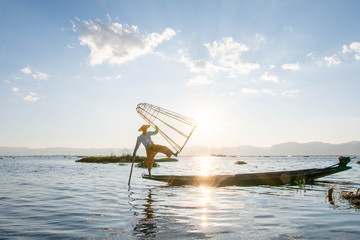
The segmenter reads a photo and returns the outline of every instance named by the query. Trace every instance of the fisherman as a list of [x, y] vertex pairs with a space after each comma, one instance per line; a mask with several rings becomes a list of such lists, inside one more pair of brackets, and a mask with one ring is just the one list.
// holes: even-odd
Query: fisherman
[[153, 164], [155, 155], [159, 152], [165, 154], [169, 159], [172, 155], [177, 156], [177, 154], [173, 153], [168, 147], [156, 144], [155, 145], [151, 139], [151, 135], [156, 135], [158, 132], [158, 128], [155, 124], [155, 131], [147, 131], [150, 126], [151, 125], [142, 125], [139, 129], [138, 131], [142, 131], [142, 134], [138, 137], [137, 138], [136, 146], [134, 150], [133, 155], [135, 158], [137, 150], [139, 147], [141, 142], [143, 144], [146, 150], [147, 157], [144, 161], [144, 166], [148, 168], [149, 175], [151, 178], [151, 171]]

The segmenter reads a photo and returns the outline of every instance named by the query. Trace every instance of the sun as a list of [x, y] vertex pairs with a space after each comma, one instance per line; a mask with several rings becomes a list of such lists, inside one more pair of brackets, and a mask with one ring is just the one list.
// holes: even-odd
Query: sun
[[191, 144], [210, 147], [217, 146], [222, 144], [221, 142], [224, 137], [224, 131], [227, 131], [229, 123], [227, 108], [226, 104], [221, 104], [221, 102], [211, 101], [207, 102], [203, 101], [192, 101], [188, 108], [190, 111], [188, 115], [192, 118], [198, 122], [196, 128], [195, 133], [191, 141]]
[[201, 110], [194, 115], [194, 119], [198, 122], [197, 129], [197, 131], [203, 132], [214, 131], [220, 124], [220, 119], [217, 113], [213, 111], [205, 109]]

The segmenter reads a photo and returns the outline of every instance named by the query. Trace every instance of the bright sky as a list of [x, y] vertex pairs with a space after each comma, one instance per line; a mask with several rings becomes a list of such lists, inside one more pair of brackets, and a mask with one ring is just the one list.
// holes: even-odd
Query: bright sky
[[216, 147], [246, 145], [264, 146], [291, 141], [302, 142], [321, 141], [331, 143], [340, 143], [360, 139], [360, 1], [253, 1], [107, 1], [103, 0], [91, 1], [34, 1], [1, 0], [0, 8], [0, 146], [27, 147], [101, 147], [131, 148], [135, 145], [138, 127], [144, 123], [135, 110], [137, 104], [143, 102], [151, 103], [196, 119], [200, 124], [187, 144]]

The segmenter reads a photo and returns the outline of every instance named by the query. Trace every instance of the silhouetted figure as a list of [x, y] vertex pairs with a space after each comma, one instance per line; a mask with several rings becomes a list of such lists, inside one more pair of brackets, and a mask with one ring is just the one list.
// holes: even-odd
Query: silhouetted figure
[[148, 133], [147, 129], [151, 126], [149, 125], [142, 125], [139, 129], [138, 131], [142, 131], [142, 133], [137, 139], [136, 147], [135, 147], [133, 155], [134, 157], [136, 154], [136, 152], [142, 142], [146, 150], [147, 157], [144, 161], [144, 166], [148, 168], [149, 175], [151, 178], [151, 170], [154, 162], [154, 158], [156, 154], [159, 153], [159, 152], [165, 154], [169, 159], [172, 155], [177, 156], [167, 147], [162, 145], [154, 144], [151, 138], [152, 135], [156, 135], [158, 132], [158, 128], [155, 124], [155, 131], [149, 131]]

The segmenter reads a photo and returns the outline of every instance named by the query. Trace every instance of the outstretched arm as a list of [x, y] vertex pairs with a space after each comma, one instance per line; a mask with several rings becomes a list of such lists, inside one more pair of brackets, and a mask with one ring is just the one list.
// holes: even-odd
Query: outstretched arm
[[156, 135], [158, 132], [158, 128], [155, 124], [154, 127], [155, 125], [155, 131], [151, 132], [148, 132], [148, 135]]
[[136, 145], [134, 149], [133, 156], [135, 156], [138, 148], [139, 148], [140, 144], [139, 137], [137, 137], [137, 140]]

